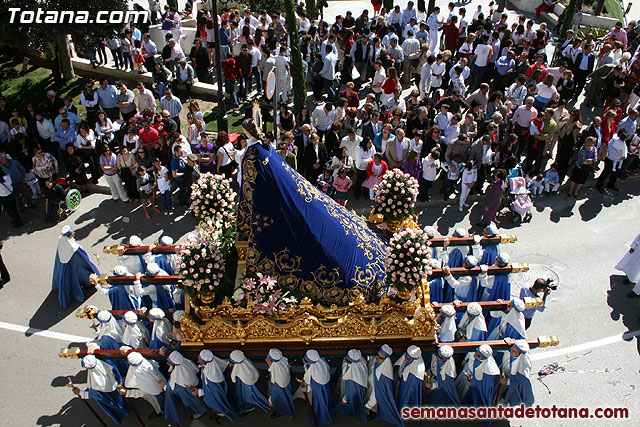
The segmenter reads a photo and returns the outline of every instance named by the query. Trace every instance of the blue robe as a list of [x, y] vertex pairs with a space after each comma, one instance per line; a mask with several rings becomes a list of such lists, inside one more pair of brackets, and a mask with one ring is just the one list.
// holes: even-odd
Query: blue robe
[[163, 253], [164, 254], [158, 254], [154, 256], [156, 264], [164, 271], [168, 274], [171, 275], [175, 275], [174, 270], [170, 263], [168, 259], [168, 255]]
[[84, 295], [81, 287], [90, 287], [89, 274], [100, 274], [96, 266], [90, 261], [86, 252], [82, 248], [78, 248], [67, 263], [62, 263], [59, 258], [57, 251], [56, 254], [52, 282], [52, 290], [59, 290], [58, 297], [61, 309], [66, 309], [74, 298], [80, 302], [84, 302]]
[[429, 294], [431, 302], [448, 303], [453, 301], [453, 294], [452, 289], [449, 285], [444, 278], [434, 278], [429, 281]]
[[483, 341], [487, 340], [487, 332], [485, 331], [481, 331], [479, 330], [474, 328], [472, 332], [472, 335], [470, 340], [467, 341]]
[[441, 370], [445, 362], [436, 359], [438, 375], [437, 376], [438, 388], [428, 393], [427, 402], [428, 406], [439, 407], [460, 406], [460, 402], [457, 393], [455, 383], [455, 379], [445, 375], [445, 380], [443, 380], [439, 373]]
[[197, 397], [193, 395], [191, 390], [185, 387], [176, 384], [174, 390], [167, 386], [165, 393], [165, 416], [166, 420], [175, 422], [180, 424], [180, 419], [177, 406], [178, 400], [182, 401], [182, 403], [186, 411], [190, 413], [202, 415], [207, 413], [207, 409], [203, 406], [201, 402]]
[[331, 425], [333, 422], [331, 415], [332, 397], [329, 384], [321, 385], [312, 379], [310, 386], [312, 397], [311, 396], [312, 404], [312, 408], [319, 426]]
[[482, 246], [483, 252], [482, 258], [478, 264], [483, 265], [493, 266], [495, 263], [495, 259], [499, 253], [498, 244], [488, 244]]
[[245, 384], [238, 378], [236, 378], [236, 383], [231, 382], [232, 396], [232, 400], [237, 414], [242, 415], [256, 406], [266, 412], [270, 409], [267, 400], [264, 395], [260, 392], [255, 384], [250, 386]]
[[474, 372], [472, 372], [472, 383], [466, 394], [462, 400], [462, 405], [470, 405], [476, 407], [487, 407], [492, 406], [494, 390], [497, 375], [484, 375], [482, 380], [478, 381], [475, 376], [475, 369], [484, 361], [474, 358]]
[[495, 301], [501, 299], [507, 301], [511, 299], [511, 292], [509, 280], [509, 274], [499, 274], [494, 276], [494, 280], [493, 287], [488, 292], [489, 294], [488, 301]]
[[448, 259], [447, 266], [451, 268], [458, 268], [463, 266], [464, 257], [460, 249], [456, 248], [451, 251], [451, 252]]
[[351, 380], [345, 380], [345, 399], [348, 404], [344, 405], [340, 403], [335, 406], [331, 412], [332, 415], [336, 413], [346, 416], [352, 416], [358, 414], [360, 415], [360, 419], [363, 424], [367, 422], [367, 417], [365, 405], [366, 395], [366, 388]]
[[287, 415], [295, 420], [296, 416], [294, 404], [293, 403], [290, 383], [285, 387], [280, 387], [277, 383], [269, 382], [270, 400], [271, 403], [276, 412], [281, 415]]
[[149, 349], [153, 350], [157, 350], [163, 347], [167, 349], [168, 350], [172, 350], [170, 344], [167, 344], [163, 342], [156, 336], [154, 336], [151, 340], [149, 345]]
[[217, 414], [224, 414], [226, 418], [232, 422], [239, 421], [239, 417], [232, 409], [227, 397], [226, 382], [217, 383], [209, 381], [203, 375], [202, 378], [203, 391], [204, 395], [203, 397], [205, 404]]
[[157, 307], [161, 309], [166, 312], [168, 311], [172, 311], [176, 309], [175, 304], [173, 297], [170, 292], [163, 287], [163, 285], [156, 285]]
[[[105, 362], [113, 367], [114, 375], [119, 379], [127, 378], [126, 377], [129, 367], [126, 358], [114, 358], [105, 360]], [[99, 344], [101, 349], [110, 350], [119, 350], [122, 344], [117, 341], [113, 338], [105, 335], [99, 339]]]
[[111, 304], [112, 310], [124, 310], [126, 311], [139, 310], [141, 306], [141, 299], [138, 297], [133, 297], [129, 295], [124, 286], [112, 286], [108, 291], [108, 297]]
[[[534, 402], [534, 396], [530, 379], [519, 373], [514, 374], [516, 375], [509, 375], [510, 383], [504, 398], [504, 406], [510, 406], [515, 407], [523, 404], [528, 407], [532, 406]], [[511, 363], [516, 359], [511, 357]]]
[[93, 400], [95, 400], [105, 413], [115, 422], [119, 425], [121, 424], [123, 419], [129, 415], [129, 412], [124, 397], [116, 390], [109, 393], [97, 391], [89, 388], [88, 393], [88, 397]]
[[[477, 279], [476, 276], [470, 276], [472, 280], [469, 285], [467, 296], [463, 298], [458, 298], [455, 294], [455, 289], [453, 298], [458, 299], [462, 302], [474, 302], [478, 301], [477, 297], [478, 289]], [[464, 312], [461, 311], [456, 313], [456, 317], [458, 324], [464, 315]]]
[[394, 387], [393, 380], [383, 375], [378, 379], [375, 371], [381, 364], [375, 361], [373, 379], [375, 396], [377, 404], [376, 421], [384, 421], [398, 427], [403, 427], [404, 425], [394, 397]]
[[418, 378], [411, 374], [409, 374], [406, 381], [403, 380], [402, 375], [399, 375], [398, 399], [397, 403], [399, 412], [403, 407], [418, 407], [422, 406], [422, 401], [424, 385], [424, 380]]

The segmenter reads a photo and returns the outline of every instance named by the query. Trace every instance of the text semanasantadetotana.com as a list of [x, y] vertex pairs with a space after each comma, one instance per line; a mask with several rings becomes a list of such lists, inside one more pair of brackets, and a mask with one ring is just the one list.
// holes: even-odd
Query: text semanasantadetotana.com
[[542, 407], [538, 405], [526, 408], [523, 404], [518, 407], [504, 407], [501, 405], [494, 407], [442, 407], [438, 408], [430, 407], [406, 407], [402, 408], [401, 413], [403, 419], [490, 419], [517, 418], [555, 418], [559, 419], [570, 418], [629, 418], [629, 408], [596, 408], [558, 407], [554, 405], [550, 407]]

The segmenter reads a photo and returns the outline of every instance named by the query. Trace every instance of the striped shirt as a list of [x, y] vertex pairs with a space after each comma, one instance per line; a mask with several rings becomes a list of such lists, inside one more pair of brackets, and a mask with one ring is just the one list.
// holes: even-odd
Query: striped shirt
[[160, 106], [162, 110], [167, 110], [170, 114], [171, 119], [178, 116], [182, 109], [182, 103], [178, 97], [174, 96], [169, 100], [166, 96], [163, 96], [160, 101]]

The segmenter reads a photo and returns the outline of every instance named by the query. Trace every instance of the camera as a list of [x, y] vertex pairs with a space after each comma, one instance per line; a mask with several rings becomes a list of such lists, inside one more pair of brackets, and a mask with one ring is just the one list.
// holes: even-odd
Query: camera
[[544, 286], [550, 290], [557, 290], [558, 288], [558, 284], [554, 282], [554, 280], [550, 278], [546, 279]]

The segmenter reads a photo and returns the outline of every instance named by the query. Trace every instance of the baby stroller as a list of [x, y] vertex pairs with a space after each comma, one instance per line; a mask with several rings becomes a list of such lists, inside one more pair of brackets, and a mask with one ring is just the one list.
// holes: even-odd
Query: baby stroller
[[64, 197], [59, 201], [58, 216], [59, 220], [62, 220], [66, 218], [74, 211], [78, 210], [82, 197], [80, 191], [74, 188], [69, 187], [68, 183], [66, 178], [62, 177], [55, 178], [55, 184], [59, 185], [63, 188], [64, 192]]
[[515, 222], [530, 222], [532, 216], [530, 211], [533, 204], [531, 199], [529, 190], [527, 189], [524, 177], [516, 175], [512, 175], [513, 169], [509, 172], [509, 193], [510, 205], [509, 207], [512, 213], [514, 223]]

